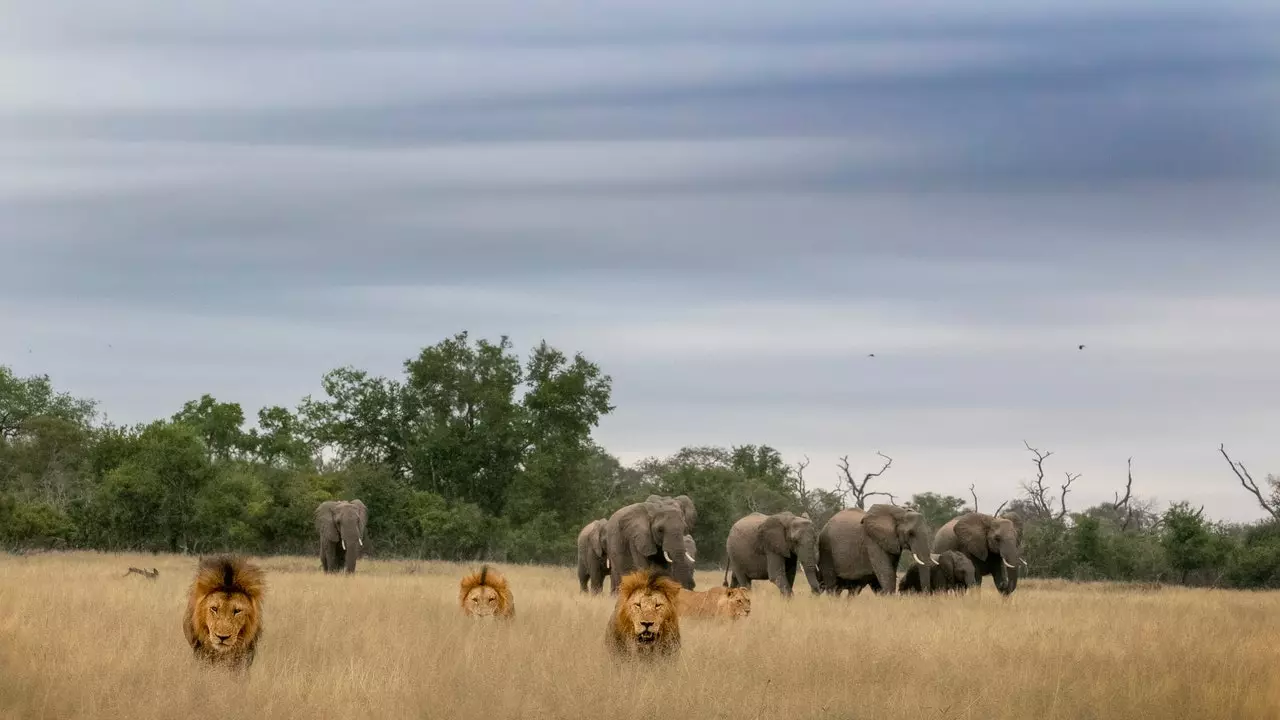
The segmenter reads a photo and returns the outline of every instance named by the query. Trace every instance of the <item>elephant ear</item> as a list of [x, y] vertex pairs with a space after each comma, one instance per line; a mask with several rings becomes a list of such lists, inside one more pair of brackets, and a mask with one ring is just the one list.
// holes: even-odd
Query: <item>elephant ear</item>
[[901, 553], [902, 547], [897, 531], [897, 525], [904, 519], [906, 511], [902, 508], [896, 506], [884, 504], [874, 504], [862, 518], [861, 522], [868, 535], [883, 549], [890, 554], [896, 554]]
[[591, 528], [588, 538], [588, 546], [594, 556], [601, 557], [604, 555], [605, 542], [605, 523], [600, 520], [592, 521]]
[[960, 518], [955, 522], [954, 529], [959, 546], [965, 552], [984, 562], [988, 556], [988, 532], [990, 524], [989, 517], [978, 513], [971, 513]]
[[1023, 520], [1020, 514], [1014, 511], [1010, 511], [1003, 514], [999, 517], [1009, 520], [1013, 525], [1015, 529], [1017, 539], [1016, 543], [1020, 548], [1023, 536]]
[[314, 519], [317, 531], [328, 541], [336, 540], [338, 536], [335, 517], [334, 513], [337, 509], [338, 503], [332, 500], [327, 500], [319, 504], [314, 512]]
[[686, 531], [692, 532], [696, 525], [697, 517], [697, 512], [693, 500], [687, 495], [679, 495], [673, 499], [680, 507], [684, 518]]
[[759, 526], [757, 534], [757, 548], [760, 552], [777, 554], [785, 557], [791, 555], [791, 550], [787, 533], [787, 527], [783, 519], [776, 515], [770, 515]]
[[353, 499], [350, 503], [357, 508], [360, 521], [360, 529], [362, 536], [367, 524], [368, 512], [365, 504], [359, 499]]

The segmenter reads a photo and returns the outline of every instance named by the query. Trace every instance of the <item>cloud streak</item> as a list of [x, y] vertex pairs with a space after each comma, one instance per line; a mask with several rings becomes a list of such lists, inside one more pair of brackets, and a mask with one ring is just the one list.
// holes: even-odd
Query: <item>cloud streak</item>
[[838, 455], [894, 454], [895, 490], [965, 493], [971, 481], [995, 506], [1029, 473], [1021, 440], [1053, 449], [1064, 468], [1086, 473], [1072, 495], [1084, 504], [1109, 499], [1126, 457], [1135, 454], [1140, 493], [1199, 502], [1221, 517], [1257, 517], [1213, 453], [1222, 440], [1253, 467], [1280, 469], [1268, 431], [1280, 418], [1272, 376], [1280, 346], [1270, 328], [1280, 306], [1274, 271], [1280, 264], [1280, 14], [1269, 3], [1237, 0], [1209, 9], [1188, 2], [890, 4], [815, 0], [773, 8], [626, 0], [593, 14], [506, 0], [426, 7], [386, 0], [341, 10], [247, 0], [183, 8], [116, 0], [81, 7], [7, 0], [0, 40], [0, 360], [101, 399], [113, 417], [132, 421], [170, 413], [204, 391], [253, 406], [296, 403], [330, 367], [350, 363], [392, 375], [419, 348], [460, 330], [583, 351], [615, 377], [617, 412], [600, 427], [601, 442], [628, 460], [697, 443], [765, 442], [814, 460], [810, 473], [829, 483]]

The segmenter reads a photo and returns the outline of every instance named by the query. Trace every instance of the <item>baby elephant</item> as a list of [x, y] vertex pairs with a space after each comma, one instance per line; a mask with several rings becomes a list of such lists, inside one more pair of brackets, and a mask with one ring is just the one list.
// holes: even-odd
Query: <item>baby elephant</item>
[[[931, 586], [930, 593], [944, 592], [964, 594], [969, 587], [977, 584], [976, 569], [968, 557], [957, 551], [950, 550], [940, 553], [935, 557], [937, 564], [930, 572]], [[914, 564], [906, 572], [899, 583], [898, 593], [921, 592], [921, 587], [918, 570], [919, 566]]]

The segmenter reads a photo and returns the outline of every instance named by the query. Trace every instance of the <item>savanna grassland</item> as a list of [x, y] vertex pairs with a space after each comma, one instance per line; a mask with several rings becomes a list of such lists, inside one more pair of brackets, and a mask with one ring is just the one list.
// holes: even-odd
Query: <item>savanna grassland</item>
[[[0, 557], [0, 718], [409, 718], [655, 718], [1280, 718], [1280, 593], [1023, 582], [1012, 600], [1001, 599], [990, 586], [965, 598], [875, 597], [814, 598], [805, 590], [788, 603], [768, 583], [755, 583], [752, 617], [736, 624], [700, 619], [685, 620], [683, 653], [671, 667], [612, 667], [601, 642], [612, 600], [580, 595], [571, 568], [503, 566], [514, 588], [518, 616], [509, 626], [463, 618], [457, 609], [457, 582], [468, 565], [364, 560], [355, 576], [324, 576], [310, 557], [259, 558], [268, 573], [264, 635], [250, 676], [242, 681], [195, 664], [179, 625], [194, 557], [79, 553]], [[160, 568], [156, 581], [124, 573], [129, 565]], [[703, 590], [721, 582], [716, 572], [699, 572], [697, 581]]]

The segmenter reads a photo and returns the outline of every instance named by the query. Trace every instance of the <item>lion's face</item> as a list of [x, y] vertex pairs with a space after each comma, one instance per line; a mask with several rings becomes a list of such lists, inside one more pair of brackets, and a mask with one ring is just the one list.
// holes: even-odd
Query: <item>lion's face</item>
[[750, 615], [751, 609], [751, 600], [748, 591], [743, 587], [728, 588], [726, 595], [719, 602], [723, 613], [733, 618], [744, 618]]
[[249, 598], [241, 593], [214, 592], [205, 596], [201, 603], [201, 617], [208, 634], [208, 645], [214, 652], [231, 652], [242, 642], [245, 630], [254, 611]]
[[661, 637], [672, 617], [673, 609], [671, 601], [661, 592], [646, 588], [642, 588], [633, 593], [628, 599], [628, 604], [631, 627], [635, 641], [642, 646], [656, 643]]
[[498, 591], [494, 588], [487, 585], [481, 585], [471, 589], [464, 598], [464, 609], [470, 614], [478, 616], [491, 616], [497, 614], [500, 608], [501, 602]]

